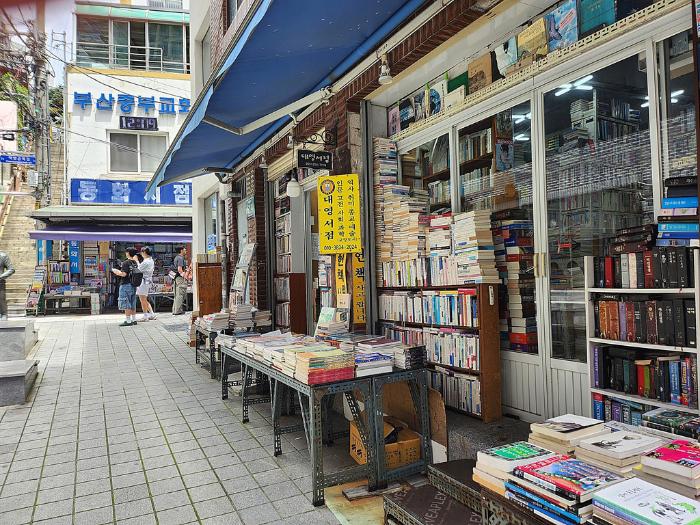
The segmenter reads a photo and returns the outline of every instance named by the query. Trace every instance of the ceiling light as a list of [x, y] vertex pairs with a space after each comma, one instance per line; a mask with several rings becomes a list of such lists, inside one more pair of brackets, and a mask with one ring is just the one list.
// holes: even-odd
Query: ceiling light
[[261, 169], [267, 169], [268, 167], [266, 160], [264, 155], [262, 155], [261, 160], [258, 167]]
[[678, 101], [678, 99], [676, 98], [671, 98], [671, 103], [677, 103]]
[[648, 101], [643, 103], [639, 106], [642, 108], [647, 108], [649, 106], [649, 102]]
[[573, 85], [576, 87], [578, 87], [583, 84], [593, 79], [593, 76], [592, 75], [588, 75], [584, 77], [575, 81]]
[[680, 89], [682, 90], [678, 90], [671, 92], [670, 96], [673, 98], [680, 96], [680, 95], [684, 94], [684, 90]]
[[286, 195], [291, 198], [295, 198], [301, 196], [301, 187], [297, 179], [297, 173], [295, 169], [292, 174], [292, 178], [288, 182], [286, 186]]
[[529, 136], [521, 133], [521, 134], [516, 135], [514, 138], [515, 141], [529, 141]]
[[288, 137], [288, 140], [287, 149], [292, 150], [294, 147], [294, 139], [291, 133]]
[[381, 57], [380, 69], [380, 73], [378, 81], [379, 81], [380, 85], [387, 85], [393, 83], [393, 78], [391, 74], [386, 54]]
[[560, 86], [559, 85], [558, 91], [555, 92], [555, 96], [560, 96], [570, 91], [573, 86], [571, 85], [573, 84], [564, 84]]

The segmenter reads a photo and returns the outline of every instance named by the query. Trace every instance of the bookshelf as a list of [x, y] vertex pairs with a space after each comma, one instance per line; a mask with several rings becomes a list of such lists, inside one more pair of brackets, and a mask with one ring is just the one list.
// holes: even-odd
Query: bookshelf
[[276, 327], [282, 330], [290, 330], [296, 333], [307, 333], [306, 309], [306, 284], [304, 246], [305, 229], [300, 225], [305, 224], [303, 197], [291, 198], [286, 195], [286, 186], [293, 173], [289, 172], [274, 182], [274, 229], [275, 265], [273, 279], [273, 287], [275, 322]]
[[[697, 405], [691, 406], [643, 396], [636, 392], [614, 389], [600, 381], [605, 376], [596, 368], [606, 366], [603, 353], [618, 348], [620, 352], [630, 352], [630, 359], [642, 361], [648, 359], [669, 359], [677, 355], [681, 361], [689, 359], [696, 376], [691, 386], [694, 390], [695, 402], [700, 388], [700, 382], [697, 372], [698, 347], [670, 345], [607, 338], [596, 333], [600, 320], [596, 321], [596, 300], [666, 300], [681, 299], [685, 301], [694, 300], [696, 306], [700, 303], [700, 289], [697, 285], [700, 280], [700, 259], [697, 250], [693, 258], [694, 288], [669, 288], [665, 289], [651, 288], [646, 289], [602, 288], [594, 286], [594, 257], [586, 256], [584, 260], [586, 335], [586, 344], [589, 369], [589, 386], [594, 417], [600, 418], [601, 412], [605, 419], [609, 416], [608, 407], [616, 403], [621, 406], [620, 410], [632, 414], [656, 408], [661, 408], [700, 415], [700, 410]], [[638, 380], [630, 378], [632, 373], [638, 378], [638, 366], [635, 362], [635, 370], [629, 369], [629, 377], [624, 375], [624, 364], [620, 365], [622, 369], [625, 386], [638, 384]], [[700, 326], [700, 317], [697, 308], [693, 308], [695, 327]], [[687, 383], [679, 385], [679, 389], [688, 388]], [[643, 379], [645, 383], [641, 390], [646, 388], [647, 377]], [[633, 414], [631, 420], [622, 422], [634, 423]], [[620, 379], [606, 377], [606, 381]], [[613, 374], [617, 374], [616, 363]], [[605, 400], [610, 400], [609, 406]]]
[[49, 265], [48, 282], [49, 288], [57, 288], [63, 286], [69, 285], [71, 281], [70, 272], [70, 262], [68, 261], [50, 260]]

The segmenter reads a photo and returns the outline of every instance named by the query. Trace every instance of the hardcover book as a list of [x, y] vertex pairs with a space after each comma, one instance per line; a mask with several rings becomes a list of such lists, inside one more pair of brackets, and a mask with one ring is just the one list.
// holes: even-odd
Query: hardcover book
[[515, 35], [495, 48], [494, 53], [495, 52], [497, 67], [501, 76], [506, 76], [510, 71], [518, 59], [517, 43]]
[[609, 458], [620, 459], [640, 455], [658, 447], [662, 443], [661, 439], [632, 432], [622, 431], [584, 439], [579, 443], [579, 447], [583, 449]]
[[522, 441], [503, 446], [495, 447], [477, 452], [477, 464], [478, 468], [482, 464], [504, 472], [510, 472], [516, 467], [554, 456], [554, 454], [550, 451], [527, 442]]
[[578, 38], [578, 23], [576, 5], [576, 0], [566, 0], [545, 16], [548, 34], [548, 48], [549, 52], [567, 46], [576, 42]]
[[392, 136], [398, 133], [401, 129], [400, 124], [399, 107], [398, 105], [393, 107], [388, 110], [388, 135]]
[[410, 124], [415, 121], [415, 115], [412, 100], [408, 98], [403, 100], [399, 104], [400, 130], [402, 131], [408, 128]]
[[700, 525], [700, 503], [637, 478], [633, 478], [596, 492], [593, 498], [593, 505], [621, 520], [633, 523], [645, 523], [663, 525]]
[[487, 51], [487, 53], [475, 59], [468, 64], [468, 79], [469, 94], [472, 94], [489, 85], [493, 82], [492, 60], [491, 53]]
[[534, 21], [531, 25], [522, 31], [517, 37], [518, 59], [526, 64], [531, 63], [545, 56], [548, 51], [548, 41], [545, 18], [544, 17]]
[[700, 443], [683, 440], [675, 440], [667, 445], [659, 447], [641, 457], [642, 465], [646, 465], [692, 479], [700, 477]]

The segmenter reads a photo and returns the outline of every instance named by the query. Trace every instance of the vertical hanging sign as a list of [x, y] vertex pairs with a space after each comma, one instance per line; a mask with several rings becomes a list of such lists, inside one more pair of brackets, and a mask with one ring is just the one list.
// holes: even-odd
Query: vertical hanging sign
[[366, 324], [365, 301], [365, 262], [364, 253], [360, 252], [352, 255], [351, 263], [352, 273], [352, 285], [353, 291], [352, 295], [353, 315], [353, 324]]
[[335, 277], [336, 295], [347, 294], [348, 292], [346, 276], [346, 268], [347, 254], [343, 253], [336, 254], [335, 269]]
[[70, 274], [81, 274], [80, 259], [80, 245], [79, 241], [69, 241], [69, 248]]
[[[694, 82], [694, 90], [696, 129], [700, 129], [700, 50], [699, 46], [700, 42], [700, 0], [693, 0], [692, 6], [693, 8], [692, 38], [693, 42], [693, 62], [695, 71]], [[700, 164], [700, 133], [696, 133], [696, 158], [699, 166]], [[700, 191], [700, 179], [698, 179], [698, 191]]]
[[354, 253], [362, 251], [361, 237], [359, 179], [357, 174], [325, 176], [318, 178], [318, 204], [320, 239], [320, 254]]

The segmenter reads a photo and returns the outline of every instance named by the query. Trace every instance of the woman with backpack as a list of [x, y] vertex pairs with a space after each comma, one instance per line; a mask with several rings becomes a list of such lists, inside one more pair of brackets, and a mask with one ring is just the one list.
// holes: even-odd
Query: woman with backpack
[[125, 254], [125, 259], [118, 268], [113, 268], [111, 272], [120, 278], [118, 288], [119, 292], [118, 301], [118, 308], [124, 311], [126, 318], [119, 326], [123, 327], [128, 326], [133, 326], [137, 324], [135, 317], [136, 313], [136, 289], [139, 283], [135, 286], [133, 281], [142, 280], [143, 274], [137, 269], [137, 250], [132, 247], [126, 249]]
[[138, 265], [138, 269], [143, 273], [143, 280], [136, 290], [136, 295], [140, 302], [143, 313], [142, 321], [155, 320], [156, 316], [152, 306], [148, 300], [152, 285], [155, 262], [151, 255], [151, 251], [149, 247], [144, 246], [141, 249]]

